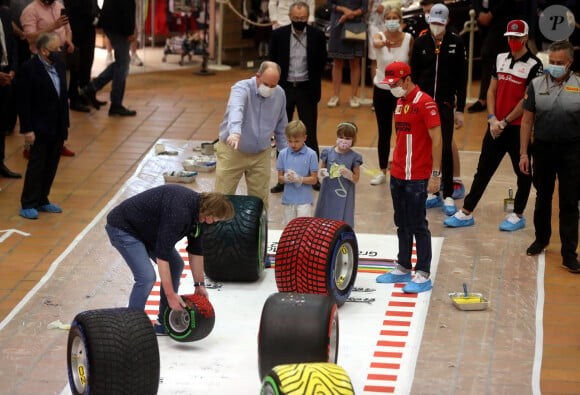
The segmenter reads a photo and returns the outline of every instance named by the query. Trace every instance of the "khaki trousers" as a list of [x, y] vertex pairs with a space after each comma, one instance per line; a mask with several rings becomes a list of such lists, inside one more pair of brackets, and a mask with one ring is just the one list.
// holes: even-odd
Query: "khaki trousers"
[[271, 166], [271, 149], [267, 149], [261, 152], [254, 154], [248, 154], [235, 150], [220, 140], [217, 146], [217, 163], [216, 172], [215, 191], [226, 194], [232, 195], [236, 194], [237, 187], [243, 175], [245, 177], [247, 188], [247, 195], [260, 197], [263, 201], [267, 211], [269, 195]]

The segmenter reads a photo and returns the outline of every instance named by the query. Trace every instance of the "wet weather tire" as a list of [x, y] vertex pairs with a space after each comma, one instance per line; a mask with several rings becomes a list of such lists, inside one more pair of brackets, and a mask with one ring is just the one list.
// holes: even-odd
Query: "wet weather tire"
[[262, 382], [261, 395], [284, 395], [297, 394], [308, 395], [321, 394], [344, 395], [354, 395], [354, 390], [349, 377], [344, 369], [336, 364], [328, 363], [306, 363], [302, 364], [293, 364], [279, 365], [273, 368], [265, 377]]
[[199, 295], [192, 294], [190, 295], [182, 295], [181, 297], [187, 305], [184, 311], [175, 311], [168, 307], [165, 310], [163, 317], [165, 327], [169, 336], [173, 339], [180, 342], [190, 342], [200, 340], [208, 336], [215, 324], [215, 313], [212, 305], [207, 298]]
[[276, 282], [280, 292], [314, 293], [331, 296], [339, 306], [345, 303], [349, 296], [355, 283], [358, 267], [358, 245], [356, 236], [350, 225], [340, 221], [320, 218], [301, 217], [292, 220], [286, 227], [280, 237], [276, 252], [275, 262]]
[[262, 312], [258, 337], [258, 362], [260, 379], [264, 378], [273, 367], [282, 364], [309, 362], [327, 362], [336, 363], [338, 355], [339, 329], [337, 306], [330, 297], [322, 295], [294, 293], [274, 293], [266, 300]]
[[67, 362], [69, 382], [72, 394], [111, 395], [132, 394], [157, 394], [160, 374], [160, 362], [158, 345], [155, 332], [150, 320], [143, 311], [126, 308], [91, 310], [79, 313], [74, 319], [69, 330], [67, 350]]
[[235, 211], [235, 217], [226, 221], [220, 221], [211, 225], [204, 225], [204, 267], [206, 275], [214, 281], [233, 281], [252, 282], [258, 280], [264, 268], [267, 251], [267, 217], [262, 200], [254, 196], [227, 195], [233, 204]]

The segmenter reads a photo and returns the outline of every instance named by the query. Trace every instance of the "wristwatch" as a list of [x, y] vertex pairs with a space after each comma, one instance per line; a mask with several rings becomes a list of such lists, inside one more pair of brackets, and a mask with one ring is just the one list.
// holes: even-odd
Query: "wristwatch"
[[434, 177], [441, 177], [441, 172], [438, 170], [432, 170], [431, 176]]

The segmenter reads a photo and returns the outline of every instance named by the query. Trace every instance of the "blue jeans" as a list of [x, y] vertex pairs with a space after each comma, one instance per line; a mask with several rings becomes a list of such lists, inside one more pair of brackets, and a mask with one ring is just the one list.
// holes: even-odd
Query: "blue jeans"
[[390, 186], [394, 210], [394, 220], [397, 230], [399, 250], [398, 255], [398, 263], [407, 269], [412, 269], [412, 264], [411, 260], [413, 245], [413, 237], [416, 241], [417, 261], [414, 271], [423, 271], [427, 276], [430, 272], [430, 266], [432, 257], [431, 244], [431, 236], [426, 217], [425, 200], [426, 202], [428, 180], [403, 180], [391, 176], [390, 181]]
[[110, 98], [112, 107], [122, 105], [129, 68], [130, 60], [130, 43], [127, 36], [123, 36], [115, 34], [109, 32], [105, 32], [113, 48], [115, 61], [111, 64], [94, 79], [91, 84], [96, 91], [102, 89], [108, 82], [112, 81], [112, 88]]
[[[130, 297], [128, 307], [143, 310], [145, 309], [146, 302], [156, 281], [156, 274], [150, 260], [156, 261], [156, 257], [150, 252], [142, 242], [133, 236], [117, 228], [110, 226], [108, 223], [105, 227], [112, 245], [117, 249], [128, 265], [133, 274], [135, 282]], [[180, 280], [184, 267], [184, 262], [178, 251], [174, 248], [168, 261], [169, 263], [173, 287], [177, 294]], [[166, 296], [162, 286], [160, 305], [158, 318], [161, 323], [163, 314], [168, 305]]]

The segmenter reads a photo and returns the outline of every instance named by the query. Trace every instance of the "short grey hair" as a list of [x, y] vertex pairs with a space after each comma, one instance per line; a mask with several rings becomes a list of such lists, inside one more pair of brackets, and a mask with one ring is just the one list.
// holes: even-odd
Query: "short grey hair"
[[276, 68], [278, 72], [279, 75], [281, 75], [281, 70], [280, 66], [276, 63], [271, 61], [263, 61], [260, 65], [258, 70], [257, 73], [261, 75], [267, 70], [271, 68]]
[[309, 7], [307, 3], [303, 1], [296, 1], [291, 4], [289, 8], [289, 16], [291, 13], [293, 8], [306, 8], [308, 13], [308, 15], [310, 15], [310, 11]]
[[36, 47], [37, 51], [39, 51], [43, 48], [47, 47], [48, 43], [56, 39], [60, 41], [60, 38], [56, 33], [50, 32], [46, 33], [43, 33], [37, 38], [36, 43]]
[[573, 60], [574, 58], [574, 48], [570, 41], [566, 40], [562, 40], [560, 41], [556, 41], [550, 44], [549, 48], [549, 52], [564, 51], [566, 51], [568, 56], [569, 60]]

